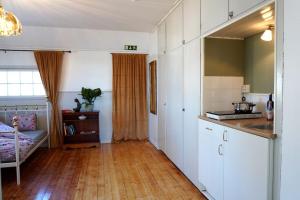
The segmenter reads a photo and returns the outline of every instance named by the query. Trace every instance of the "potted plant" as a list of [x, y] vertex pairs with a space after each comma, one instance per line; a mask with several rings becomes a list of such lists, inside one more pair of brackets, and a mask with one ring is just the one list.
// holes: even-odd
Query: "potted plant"
[[87, 88], [82, 87], [81, 94], [79, 94], [83, 97], [82, 98], [85, 102], [81, 103], [85, 105], [85, 110], [89, 112], [92, 111], [93, 111], [94, 104], [94, 100], [95, 101], [97, 97], [101, 96], [102, 92], [100, 88], [93, 89]]

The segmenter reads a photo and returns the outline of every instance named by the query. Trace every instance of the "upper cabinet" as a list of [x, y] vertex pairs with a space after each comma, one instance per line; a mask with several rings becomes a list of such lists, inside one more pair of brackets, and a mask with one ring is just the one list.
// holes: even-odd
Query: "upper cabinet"
[[258, 8], [259, 4], [261, 4], [265, 2], [272, 2], [272, 0], [201, 0], [201, 33], [202, 35], [231, 20], [252, 9]]
[[202, 0], [201, 3], [201, 33], [205, 33], [221, 24], [225, 23], [228, 19], [228, 0]]
[[162, 22], [158, 28], [158, 54], [161, 55], [165, 54], [166, 48], [166, 24], [164, 21], [163, 24]]
[[184, 38], [185, 42], [188, 42], [200, 36], [200, 23], [201, 25], [200, 18], [200, 0], [184, 0], [183, 5], [183, 14]]
[[264, 2], [264, 0], [242, 0], [244, 1], [238, 0], [229, 0], [229, 17], [233, 17], [237, 16], [242, 13], [246, 11], [259, 4], [260, 3]]
[[168, 17], [166, 21], [166, 29], [167, 47], [167, 51], [172, 50], [182, 45], [183, 35], [183, 8], [181, 3]]

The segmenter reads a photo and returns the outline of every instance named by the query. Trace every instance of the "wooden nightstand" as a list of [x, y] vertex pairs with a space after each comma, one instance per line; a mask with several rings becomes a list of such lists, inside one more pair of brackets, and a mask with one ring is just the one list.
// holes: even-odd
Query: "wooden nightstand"
[[[62, 112], [62, 120], [63, 128], [64, 140], [64, 144], [72, 144], [93, 143], [100, 143], [99, 117], [99, 113], [100, 112], [97, 111], [93, 112]], [[80, 121], [79, 116], [84, 116], [87, 118]]]

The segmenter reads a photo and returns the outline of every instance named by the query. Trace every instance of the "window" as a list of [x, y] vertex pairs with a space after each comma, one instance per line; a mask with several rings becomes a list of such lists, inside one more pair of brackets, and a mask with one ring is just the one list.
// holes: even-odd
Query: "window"
[[45, 91], [38, 70], [12, 70], [0, 69], [0, 97], [15, 96], [45, 96]]

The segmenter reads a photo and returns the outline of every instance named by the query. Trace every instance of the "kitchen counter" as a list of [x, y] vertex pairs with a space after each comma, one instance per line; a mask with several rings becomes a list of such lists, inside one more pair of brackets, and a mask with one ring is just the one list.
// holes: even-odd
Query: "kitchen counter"
[[272, 121], [268, 121], [264, 118], [253, 119], [249, 119], [229, 120], [222, 120], [222, 121], [211, 119], [205, 116], [199, 116], [200, 119], [204, 120], [221, 125], [231, 128], [239, 130], [245, 132], [262, 137], [270, 139], [274, 139], [276, 138], [276, 134], [273, 133], [273, 130], [267, 129], [263, 129], [255, 128], [252, 126], [261, 126], [259, 125], [265, 126], [269, 126], [273, 125], [273, 122]]

